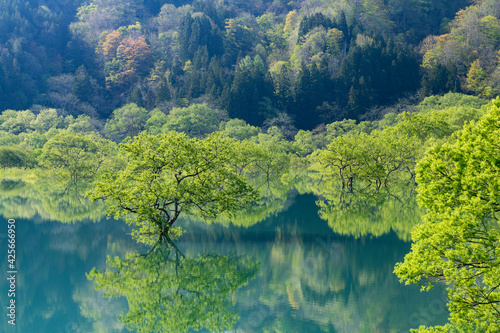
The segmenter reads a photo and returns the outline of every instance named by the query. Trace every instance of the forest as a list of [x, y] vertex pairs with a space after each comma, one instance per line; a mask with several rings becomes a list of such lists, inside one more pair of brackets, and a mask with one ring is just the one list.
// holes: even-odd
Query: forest
[[[413, 242], [411, 251], [393, 270], [402, 282], [421, 284], [426, 291], [438, 283], [448, 283], [449, 324], [418, 328], [418, 332], [497, 332], [500, 328], [498, 246], [500, 242], [500, 157], [498, 153], [500, 120], [500, 0], [290, 0], [161, 1], [157, 0], [52, 0], [36, 2], [0, 0], [0, 213], [32, 218], [55, 219], [68, 224], [84, 219], [98, 222], [106, 215], [124, 219], [133, 229], [132, 238], [153, 248], [150, 260], [134, 254], [109, 266], [133, 270], [136, 265], [151, 265], [151, 260], [178, 254], [154, 244], [172, 242], [186, 232], [186, 217], [228, 226], [251, 227], [284, 210], [289, 193], [314, 194], [319, 217], [336, 233], [357, 238], [395, 233], [402, 240]], [[236, 266], [240, 258], [229, 256], [184, 258], [185, 265], [197, 267], [202, 263]], [[117, 296], [108, 274], [95, 270], [89, 275], [108, 296]], [[230, 288], [233, 292], [257, 273], [256, 263], [245, 259], [247, 268]], [[231, 314], [212, 328], [229, 328], [236, 317]], [[222, 298], [212, 299], [226, 312], [227, 289]], [[122, 294], [135, 296], [124, 284]]]
[[486, 98], [495, 97], [500, 91], [500, 70], [498, 62], [500, 43], [499, 7], [497, 1], [406, 0], [306, 1], [187, 1], [123, 0], [22, 2], [17, 0], [4, 0], [0, 5], [0, 110], [30, 110], [36, 114], [47, 108], [56, 109], [61, 116], [89, 116], [99, 132], [105, 133], [104, 124], [117, 109], [132, 103], [149, 111], [156, 110], [167, 115], [174, 109], [205, 103], [211, 108], [223, 111], [223, 117], [242, 119], [254, 127], [286, 122], [299, 129], [311, 130], [322, 124], [345, 119], [372, 120], [380, 118], [387, 106], [414, 104], [427, 96], [449, 92], [461, 92]]

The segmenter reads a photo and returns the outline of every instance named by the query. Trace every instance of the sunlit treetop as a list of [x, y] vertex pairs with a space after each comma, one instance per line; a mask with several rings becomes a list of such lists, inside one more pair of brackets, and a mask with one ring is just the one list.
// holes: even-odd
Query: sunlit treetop
[[152, 243], [168, 235], [170, 229], [181, 213], [198, 216], [204, 219], [212, 219], [222, 212], [231, 212], [246, 207], [257, 199], [256, 191], [247, 183], [245, 177], [237, 173], [230, 164], [234, 159], [237, 152], [237, 143], [219, 133], [214, 133], [203, 139], [189, 138], [184, 134], [172, 131], [168, 133], [152, 136], [145, 132], [121, 145], [120, 151], [128, 161], [126, 168], [119, 172], [106, 174], [105, 181], [97, 182], [94, 190], [88, 194], [92, 200], [103, 199], [108, 205], [108, 214], [118, 218], [126, 215], [127, 222], [138, 227], [132, 234], [141, 242]]
[[476, 332], [498, 332], [500, 328], [500, 293], [498, 289], [500, 272], [500, 228], [499, 223], [500, 201], [500, 102], [498, 98], [489, 105], [487, 114], [477, 123], [468, 124], [458, 133], [456, 142], [433, 147], [417, 166], [417, 179], [420, 204], [424, 206], [427, 212], [422, 223], [417, 225], [412, 232], [413, 247], [403, 262], [396, 265], [395, 273], [407, 283], [418, 283], [429, 289], [437, 282], [442, 281], [449, 284], [449, 294], [450, 324], [432, 329], [420, 328], [420, 332], [453, 332], [457, 331]]

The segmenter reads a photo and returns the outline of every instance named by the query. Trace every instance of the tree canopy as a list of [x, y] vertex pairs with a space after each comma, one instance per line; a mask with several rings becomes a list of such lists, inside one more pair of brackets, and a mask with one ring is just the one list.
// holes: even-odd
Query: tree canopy
[[63, 131], [52, 138], [44, 145], [38, 158], [41, 165], [50, 168], [70, 173], [71, 178], [88, 177], [96, 176], [98, 171], [108, 162], [111, 155], [115, 155], [116, 145], [111, 142], [94, 133], [86, 135], [69, 131]]
[[79, 1], [49, 4], [41, 7], [29, 1], [5, 0], [0, 5], [0, 111], [8, 109], [24, 110], [39, 106], [56, 109], [63, 114], [88, 115], [96, 119], [106, 119], [113, 111], [131, 102], [150, 111], [156, 107], [164, 112], [206, 102], [232, 117], [244, 120], [253, 126], [261, 126], [272, 110], [288, 114], [299, 129], [312, 129], [326, 120], [360, 119], [374, 107], [393, 103], [409, 94], [414, 95], [422, 86], [424, 95], [462, 90], [485, 97], [500, 92], [500, 70], [496, 58], [500, 45], [498, 0], [476, 2], [470, 7], [471, 0], [396, 0], [268, 1], [207, 1], [111, 0]]
[[238, 174], [231, 165], [237, 150], [237, 143], [219, 133], [212, 133], [204, 139], [189, 138], [184, 134], [172, 131], [166, 134], [150, 135], [145, 132], [121, 145], [120, 150], [128, 161], [126, 169], [116, 173], [109, 173], [104, 177], [105, 181], [97, 182], [95, 189], [89, 194], [92, 200], [103, 199], [109, 204], [108, 213], [116, 217], [127, 216], [127, 222], [136, 225], [139, 229], [132, 234], [140, 241], [153, 242], [168, 235], [169, 230], [182, 212], [199, 216], [205, 219], [212, 219], [222, 212], [230, 212], [245, 207], [257, 199], [256, 191], [247, 183], [244, 175]]
[[500, 272], [499, 252], [500, 246], [500, 227], [499, 222], [500, 200], [500, 101], [499, 98], [489, 105], [488, 112], [479, 122], [467, 124], [457, 135], [456, 142], [433, 147], [417, 166], [418, 199], [427, 211], [423, 223], [417, 225], [412, 232], [413, 245], [410, 253], [406, 255], [404, 262], [396, 265], [395, 271], [404, 282], [422, 284], [424, 289], [429, 289], [436, 283], [443, 282], [449, 284], [448, 293], [450, 316], [450, 323], [442, 327], [428, 328], [420, 327], [419, 332], [497, 332], [500, 328], [500, 293], [498, 289]]

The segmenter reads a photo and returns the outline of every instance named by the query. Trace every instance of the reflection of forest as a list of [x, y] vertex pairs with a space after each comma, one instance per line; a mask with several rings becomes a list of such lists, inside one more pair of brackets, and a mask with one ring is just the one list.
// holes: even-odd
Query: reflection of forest
[[[287, 175], [287, 180], [283, 181], [277, 176], [268, 181], [262, 176], [251, 177], [250, 181], [260, 194], [260, 199], [251, 208], [236, 212], [230, 216], [223, 214], [216, 219], [217, 224], [249, 227], [262, 222], [288, 209], [297, 194], [312, 193], [318, 198], [316, 203], [319, 210], [317, 214], [326, 221], [334, 232], [343, 235], [359, 237], [370, 235], [379, 236], [395, 231], [399, 238], [408, 241], [410, 237], [410, 230], [420, 219], [421, 212], [415, 200], [415, 188], [413, 184], [400, 185], [377, 190], [373, 188], [355, 189], [351, 192], [343, 191], [336, 182], [320, 181], [300, 172], [292, 176]], [[0, 180], [0, 213], [6, 216], [31, 219], [52, 220], [68, 223], [86, 220], [99, 221], [105, 216], [105, 205], [100, 201], [93, 203], [84, 195], [93, 187], [90, 182], [75, 182], [54, 177], [32, 183], [11, 179]], [[179, 222], [180, 226], [190, 228]]]
[[[410, 230], [420, 217], [413, 186], [400, 186], [376, 191], [370, 188], [345, 192], [330, 182], [318, 181], [302, 173], [281, 180], [278, 176], [270, 182], [258, 177], [251, 179], [261, 196], [260, 201], [253, 207], [230, 216], [221, 216], [212, 225], [184, 217], [179, 221], [187, 233], [179, 240], [179, 246], [186, 256], [176, 261], [174, 253], [157, 250], [147, 257], [123, 253], [139, 249], [130, 239], [124, 223], [113, 221], [103, 224], [36, 224], [39, 231], [36, 235], [26, 232], [23, 237], [37, 248], [36, 254], [19, 260], [29, 262], [30, 269], [24, 272], [38, 276], [38, 282], [31, 281], [25, 294], [35, 300], [20, 308], [20, 312], [31, 313], [27, 328], [42, 317], [48, 319], [47, 330], [54, 325], [60, 313], [75, 313], [74, 318], [80, 318], [70, 324], [89, 332], [121, 332], [128, 328], [148, 332], [160, 331], [167, 326], [169, 332], [205, 328], [216, 330], [236, 328], [249, 332], [289, 332], [293, 331], [322, 332], [343, 332], [403, 330], [415, 325], [408, 317], [408, 313], [419, 313], [430, 296], [407, 291], [408, 287], [400, 286], [393, 272], [393, 265], [407, 253]], [[0, 183], [0, 214], [37, 221], [52, 220], [66, 223], [86, 220], [99, 221], [106, 215], [103, 203], [92, 203], [84, 196], [92, 184], [53, 178], [37, 182], [3, 179]], [[102, 275], [98, 285], [101, 291], [96, 293], [91, 282], [84, 279], [83, 270], [76, 279], [68, 267], [93, 265], [103, 269], [105, 253], [122, 257], [110, 261], [112, 268]], [[56, 261], [56, 268], [36, 260], [41, 253], [46, 258], [64, 256]], [[126, 296], [118, 300], [106, 300], [101, 295]], [[260, 262], [260, 274], [254, 279], [257, 267], [256, 262]], [[441, 318], [429, 316], [430, 324]], [[128, 312], [120, 319], [120, 312], [128, 308]], [[62, 279], [69, 281], [61, 288]], [[54, 279], [54, 272], [59, 272], [60, 276]], [[355, 237], [346, 239], [338, 235]]]
[[[209, 249], [222, 253], [233, 251], [255, 257], [260, 263], [261, 275], [235, 294], [236, 308], [241, 311], [241, 318], [235, 327], [246, 332], [398, 332], [409, 329], [416, 322], [410, 322], [415, 315], [427, 310], [429, 299], [437, 299], [443, 304], [439, 288], [431, 294], [420, 294], [417, 288], [409, 288], [399, 284], [397, 277], [392, 273], [394, 264], [408, 252], [410, 246], [392, 234], [373, 239], [362, 238], [358, 240], [334, 236], [318, 225], [322, 220], [313, 218], [288, 228], [280, 223], [274, 223], [275, 231], [249, 229], [244, 235], [233, 228], [233, 232], [221, 228], [208, 236], [203, 233], [188, 234], [181, 239], [179, 246], [192, 256]], [[444, 307], [436, 314], [424, 318], [431, 321], [446, 321]], [[297, 211], [297, 207], [291, 207], [289, 211], [279, 215], [289, 221]], [[308, 224], [321, 233], [315, 234], [307, 231]]]
[[[106, 254], [111, 255], [141, 249], [127, 234], [131, 231], [125, 224], [112, 221], [100, 223], [79, 223], [65, 224], [48, 222], [43, 223], [22, 219], [16, 219], [16, 261], [18, 265], [16, 302], [18, 318], [15, 331], [5, 320], [0, 325], [0, 332], [93, 332], [121, 332], [118, 320], [120, 312], [127, 307], [123, 302], [112, 302], [96, 295], [91, 282], [86, 279], [85, 275], [93, 266], [105, 267]], [[8, 289], [2, 280], [0, 287], [4, 290]], [[6, 266], [1, 266], [4, 272], [8, 270]]]
[[331, 229], [337, 234], [356, 237], [371, 236], [377, 237], [394, 231], [401, 240], [409, 241], [412, 227], [419, 222], [422, 212], [416, 201], [416, 188], [413, 182], [396, 184], [378, 189], [374, 187], [356, 187], [352, 190], [343, 190], [338, 182], [321, 179], [320, 175], [315, 175], [297, 184], [296, 187], [301, 194], [312, 193], [318, 198], [316, 202], [320, 218], [327, 221]]
[[[372, 187], [355, 189], [351, 191], [343, 191], [337, 182], [319, 181], [302, 173], [293, 177], [291, 181], [285, 184], [280, 181], [269, 183], [255, 181], [260, 191], [260, 201], [252, 208], [237, 212], [232, 217], [222, 216], [215, 221], [225, 226], [242, 226], [247, 228], [263, 222], [273, 216], [277, 217], [292, 204], [298, 193], [303, 194], [309, 193], [314, 194], [317, 198], [316, 204], [317, 212], [313, 212], [309, 209], [308, 214], [318, 215], [322, 219], [327, 221], [330, 228], [337, 234], [356, 237], [371, 236], [377, 237], [394, 231], [401, 240], [409, 241], [411, 228], [419, 222], [422, 212], [416, 201], [415, 185], [411, 183], [407, 184], [400, 184], [386, 188], [376, 189]], [[302, 215], [306, 220], [311, 216]]]
[[95, 222], [100, 221], [105, 215], [105, 206], [100, 202], [92, 203], [86, 196], [86, 192], [90, 190], [92, 186], [91, 180], [87, 182], [83, 181], [74, 182], [66, 178], [51, 177], [33, 182], [28, 182], [18, 179], [5, 179], [0, 180], [0, 214], [11, 217], [39, 220], [52, 220], [67, 223], [71, 223], [79, 221], [88, 220]]
[[173, 243], [158, 244], [146, 254], [128, 253], [124, 259], [117, 257], [108, 259], [109, 268], [104, 271], [99, 271], [94, 268], [88, 275], [89, 279], [93, 279], [97, 289], [103, 291], [105, 297], [117, 297], [124, 296], [128, 302], [128, 312], [120, 318], [127, 329], [136, 329], [140, 332], [184, 332], [203, 329], [220, 332], [232, 328], [238, 318], [238, 314], [229, 308], [232, 304], [231, 297], [237, 290], [253, 279], [258, 272], [258, 264], [254, 259], [233, 254], [223, 255], [212, 253], [199, 255], [191, 258], [182, 254]]
[[[208, 265], [202, 280], [195, 287], [214, 288], [209, 282], [227, 275], [216, 272], [221, 267], [235, 274], [230, 279], [240, 276], [243, 280], [248, 279], [237, 272], [240, 267], [234, 258], [254, 258], [260, 265], [260, 273], [244, 287], [233, 289], [235, 305], [224, 308], [230, 313], [238, 313], [239, 319], [233, 327], [248, 332], [292, 332], [297, 331], [316, 332], [344, 332], [404, 330], [419, 324], [436, 324], [436, 320], [446, 321], [446, 311], [424, 316], [420, 312], [429, 310], [428, 301], [438, 299], [438, 291], [431, 295], [418, 293], [418, 289], [401, 286], [392, 271], [394, 263], [401, 260], [410, 246], [392, 233], [376, 238], [359, 235], [358, 239], [335, 235], [328, 224], [318, 216], [315, 195], [287, 195], [282, 211], [275, 216], [245, 229], [231, 225], [207, 224], [194, 221], [180, 221], [187, 231], [176, 244], [189, 260], [184, 267], [188, 268], [182, 276], [189, 283], [196, 283], [192, 276], [196, 266]], [[19, 230], [19, 239], [31, 247], [19, 253], [24, 269], [21, 277], [24, 281], [20, 312], [24, 314], [25, 327], [29, 332], [40, 321], [44, 322], [43, 332], [48, 332], [61, 323], [61, 317], [72, 318], [82, 332], [126, 332], [119, 320], [119, 313], [127, 308], [125, 300], [107, 300], [94, 290], [92, 282], [86, 280], [85, 274], [95, 266], [99, 270], [104, 270], [106, 254], [123, 258], [127, 252], [142, 251], [129, 236], [130, 229], [122, 222], [60, 224], [27, 222]], [[145, 297], [168, 286], [153, 279], [155, 273], [150, 265], [150, 281], [137, 296]], [[410, 322], [409, 313], [429, 321]], [[175, 266], [171, 260], [163, 269], [173, 270]], [[207, 253], [214, 254], [211, 259], [206, 257]], [[174, 279], [180, 285], [183, 281]]]

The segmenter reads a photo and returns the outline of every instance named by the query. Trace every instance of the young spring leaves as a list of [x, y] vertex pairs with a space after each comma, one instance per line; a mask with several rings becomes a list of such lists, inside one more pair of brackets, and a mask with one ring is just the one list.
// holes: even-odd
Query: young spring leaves
[[131, 234], [141, 242], [153, 243], [167, 234], [181, 213], [196, 215], [204, 219], [212, 219], [222, 212], [230, 213], [242, 208], [255, 201], [257, 197], [256, 191], [247, 183], [244, 176], [238, 174], [230, 164], [234, 160], [237, 149], [236, 143], [218, 133], [214, 133], [203, 139], [189, 138], [183, 133], [171, 132], [154, 136], [145, 132], [121, 145], [121, 151], [129, 161], [124, 171], [104, 176], [105, 181], [98, 182], [94, 190], [89, 195], [92, 200], [103, 199], [109, 204], [107, 212], [117, 218], [126, 216], [128, 223], [139, 227]]
[[421, 283], [424, 289], [430, 289], [436, 281], [444, 281], [449, 285], [448, 292], [450, 316], [450, 324], [443, 326], [429, 329], [421, 327], [418, 332], [498, 332], [500, 328], [500, 228], [499, 224], [500, 210], [500, 100], [498, 99], [489, 106], [489, 111], [477, 124], [473, 123], [467, 125], [459, 132], [455, 143], [434, 147], [417, 165], [417, 179], [420, 204], [426, 208], [427, 213], [424, 217], [424, 223], [417, 225], [412, 232], [413, 243], [411, 252], [405, 257], [405, 262], [396, 264], [395, 273], [407, 283]]

